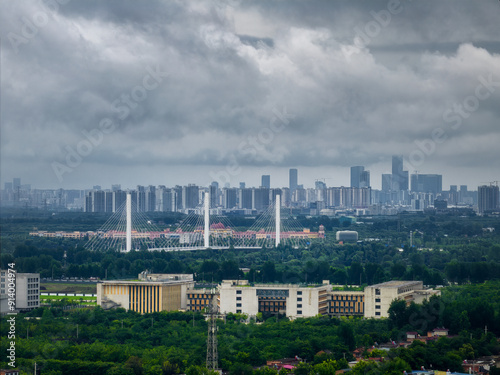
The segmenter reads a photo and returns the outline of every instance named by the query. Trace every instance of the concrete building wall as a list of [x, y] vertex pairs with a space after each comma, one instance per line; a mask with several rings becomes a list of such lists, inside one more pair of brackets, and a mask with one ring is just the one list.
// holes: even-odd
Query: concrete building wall
[[[226, 280], [222, 282], [219, 289], [220, 295], [220, 313], [236, 313], [240, 312], [254, 317], [259, 311], [259, 301], [264, 301], [258, 296], [267, 293], [281, 297], [270, 297], [270, 300], [263, 300], [271, 303], [279, 301], [285, 301], [286, 307], [283, 312], [289, 317], [293, 318], [302, 317], [310, 317], [315, 316], [322, 312], [326, 314], [328, 304], [327, 295], [331, 288], [329, 284], [308, 287], [290, 284], [259, 284], [250, 286], [247, 281]], [[275, 311], [270, 313], [276, 313], [278, 308]]]
[[121, 284], [120, 285], [109, 283], [111, 284], [107, 284], [97, 283], [97, 304], [101, 306], [103, 301], [103, 297], [108, 300], [110, 300], [124, 308], [128, 310], [130, 309], [129, 299], [130, 295], [130, 286]]
[[396, 299], [405, 300], [408, 305], [412, 302], [420, 303], [434, 294], [438, 294], [438, 291], [432, 291], [424, 290], [422, 281], [390, 281], [366, 287], [364, 291], [365, 295], [365, 311], [364, 316], [368, 318], [374, 318], [389, 317], [388, 310], [392, 301]]
[[[23, 310], [32, 309], [40, 307], [40, 273], [16, 273], [16, 310]], [[7, 294], [9, 279], [8, 279], [8, 270], [0, 270], [0, 289], [5, 296]]]
[[97, 304], [103, 308], [120, 307], [141, 313], [145, 313], [161, 311], [168, 311], [183, 310], [187, 309], [187, 294], [188, 290], [194, 288], [194, 282], [189, 278], [185, 280], [165, 281], [105, 281], [97, 284]]

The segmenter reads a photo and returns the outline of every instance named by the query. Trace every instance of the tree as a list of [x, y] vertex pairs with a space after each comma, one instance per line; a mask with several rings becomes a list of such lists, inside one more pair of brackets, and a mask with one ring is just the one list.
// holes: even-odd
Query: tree
[[142, 359], [136, 356], [133, 356], [129, 357], [125, 364], [125, 366], [129, 368], [133, 371], [134, 375], [143, 375], [144, 371], [142, 365]]
[[162, 373], [162, 375], [174, 375], [180, 373], [179, 367], [177, 366], [178, 365], [172, 364], [168, 361], [164, 361], [166, 362], [163, 362], [161, 367]]
[[270, 261], [267, 261], [263, 264], [261, 273], [262, 275], [262, 281], [265, 282], [274, 282], [276, 279], [276, 271], [274, 262]]

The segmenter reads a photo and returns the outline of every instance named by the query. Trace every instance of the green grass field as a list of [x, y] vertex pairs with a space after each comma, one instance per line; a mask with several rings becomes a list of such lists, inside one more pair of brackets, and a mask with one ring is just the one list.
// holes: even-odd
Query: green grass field
[[81, 300], [83, 304], [88, 305], [92, 305], [97, 306], [96, 297], [92, 297], [72, 296], [47, 296], [41, 295], [40, 298], [41, 303], [48, 303], [59, 302], [64, 300], [68, 302], [79, 303], [80, 303]]

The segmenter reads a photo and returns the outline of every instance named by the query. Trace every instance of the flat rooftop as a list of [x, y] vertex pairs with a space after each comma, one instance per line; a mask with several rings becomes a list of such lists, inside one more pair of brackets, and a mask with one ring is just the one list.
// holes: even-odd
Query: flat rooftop
[[394, 280], [390, 281], [378, 284], [368, 286], [368, 287], [373, 288], [398, 288], [406, 286], [418, 285], [421, 284], [421, 281], [407, 281]]
[[193, 280], [156, 280], [158, 281], [150, 280], [145, 281], [137, 280], [106, 280], [104, 281], [99, 281], [98, 284], [109, 285], [152, 285], [150, 286], [156, 285], [160, 285], [169, 284], [167, 285], [176, 284], [180, 284], [193, 283]]

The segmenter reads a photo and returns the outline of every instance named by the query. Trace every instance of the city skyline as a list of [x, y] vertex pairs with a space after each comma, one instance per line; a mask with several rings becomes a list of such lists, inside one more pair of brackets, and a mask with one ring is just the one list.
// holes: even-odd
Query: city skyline
[[363, 166], [370, 174], [371, 187], [382, 189], [382, 174], [392, 174], [392, 155], [403, 155], [403, 170], [410, 174], [443, 174], [442, 186], [467, 185], [471, 190], [500, 178], [500, 128], [500, 39], [496, 25], [500, 12], [499, 1], [432, 1], [308, 2], [241, 2], [236, 0], [183, 3], [152, 1], [146, 5], [113, 1], [28, 2], [3, 2], [0, 17], [1, 48], [0, 161], [2, 186], [16, 176], [40, 188], [80, 188], [84, 186], [189, 185], [207, 186], [212, 182], [260, 186], [262, 175], [271, 175], [271, 187], [288, 186], [290, 168], [298, 169], [298, 184], [313, 188], [315, 181], [325, 179], [328, 186], [350, 186], [350, 167]]

